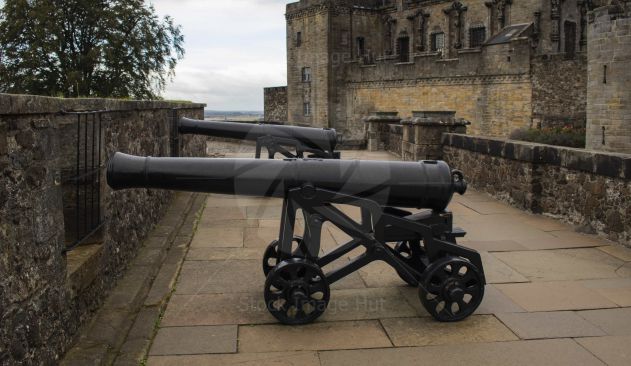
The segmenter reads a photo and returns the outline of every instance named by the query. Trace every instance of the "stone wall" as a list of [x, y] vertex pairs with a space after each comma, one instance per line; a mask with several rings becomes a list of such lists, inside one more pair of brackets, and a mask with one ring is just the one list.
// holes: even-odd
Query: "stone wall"
[[[597, 9], [592, 13], [588, 27], [588, 70], [587, 147], [591, 149], [615, 152], [631, 153], [631, 14], [624, 13], [616, 6], [608, 6]], [[627, 1], [627, 8], [631, 10], [631, 2]]]
[[[139, 190], [112, 192], [103, 180], [97, 185], [101, 192], [101, 209], [105, 224], [95, 249], [98, 254], [88, 259], [92, 276], [77, 282], [72, 280], [71, 270], [80, 249], [66, 253], [63, 191], [62, 170], [75, 163], [76, 155], [67, 152], [76, 148], [76, 129], [72, 128], [78, 116], [63, 112], [80, 111], [103, 111], [101, 177], [105, 177], [106, 158], [116, 151], [143, 155], [170, 156], [172, 152], [169, 142], [172, 131], [171, 119], [175, 107], [180, 116], [203, 118], [203, 105], [160, 102], [138, 102], [97, 99], [64, 99], [0, 94], [0, 244], [0, 364], [55, 364], [72, 343], [79, 327], [88, 320], [134, 256], [142, 240], [161, 217], [164, 208], [169, 204], [172, 194], [164, 191]], [[204, 156], [205, 138], [186, 136], [181, 141], [181, 155]]]
[[280, 122], [284, 123], [288, 121], [287, 98], [287, 86], [283, 87], [272, 87], [264, 89], [264, 120], [268, 122]]
[[498, 139], [452, 134], [444, 134], [443, 139], [445, 160], [453, 167], [463, 170], [472, 186], [523, 209], [538, 213], [548, 214], [580, 227], [584, 231], [595, 233], [631, 247], [631, 195], [631, 155], [598, 152]]
[[548, 55], [533, 57], [532, 64], [532, 109], [533, 127], [561, 127], [569, 125], [584, 129], [586, 122], [587, 65], [586, 53], [580, 53], [570, 57], [564, 54]]

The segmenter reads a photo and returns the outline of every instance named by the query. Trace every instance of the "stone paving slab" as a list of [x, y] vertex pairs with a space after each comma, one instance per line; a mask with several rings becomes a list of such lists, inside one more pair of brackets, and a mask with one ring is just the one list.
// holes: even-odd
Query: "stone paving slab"
[[154, 340], [149, 355], [175, 355], [198, 354], [225, 353], [235, 353], [237, 350], [237, 325], [228, 325], [226, 326], [207, 326], [185, 327], [166, 327], [159, 330]]
[[259, 248], [191, 248], [186, 255], [186, 261], [209, 261], [232, 260], [260, 260], [262, 263], [263, 251]]
[[512, 240], [494, 240], [476, 241], [472, 241], [464, 239], [459, 241], [458, 243], [464, 246], [478, 251], [485, 252], [502, 252], [521, 251], [528, 250], [528, 248]]
[[166, 326], [224, 325], [233, 324], [267, 324], [276, 323], [276, 319], [267, 311], [261, 291], [249, 293], [206, 294], [186, 295], [172, 295], [161, 324]]
[[581, 345], [593, 354], [608, 365], [613, 366], [626, 366], [631, 365], [631, 336], [609, 336], [605, 337], [583, 338], [575, 340]]
[[618, 335], [631, 336], [631, 308], [619, 308], [617, 309], [603, 309], [587, 311], [582, 311], [578, 312], [579, 315], [591, 323], [597, 326], [609, 335]]
[[258, 352], [295, 351], [314, 350], [353, 349], [388, 347], [392, 345], [386, 334], [377, 320], [363, 321], [335, 322], [317, 323], [294, 327], [282, 325], [272, 325], [240, 326], [239, 331], [239, 352], [247, 353]]
[[622, 307], [631, 307], [631, 278], [620, 278], [616, 279], [606, 279], [582, 281], [581, 284], [585, 287], [594, 290], [611, 301]]
[[493, 253], [496, 257], [525, 276], [531, 281], [551, 281], [608, 278], [618, 278], [616, 272], [624, 262], [597, 249], [591, 248], [574, 249], [541, 251]]
[[567, 281], [560, 281], [556, 282], [543, 282], [511, 284], [498, 284], [496, 287], [521, 307], [531, 312], [544, 311], [581, 310], [586, 309], [616, 308], [617, 305], [595, 291], [585, 287], [579, 283]]
[[277, 366], [281, 365], [288, 366], [320, 366], [320, 362], [317, 353], [313, 352], [272, 352], [268, 353], [231, 354], [213, 355], [172, 356], [152, 356], [148, 358], [147, 366], [188, 366], [211, 365], [228, 365], [251, 366]]
[[260, 292], [263, 287], [265, 278], [262, 273], [262, 266], [260, 261], [255, 260], [227, 260], [223, 261], [185, 261], [176, 287], [176, 293], [183, 294], [222, 293], [241, 292]]
[[525, 313], [505, 313], [497, 314], [497, 317], [516, 334], [522, 339], [570, 338], [582, 337], [601, 336], [607, 335], [602, 330], [586, 321], [574, 312], [568, 311], [562, 312], [547, 312]]
[[501, 366], [565, 365], [582, 366], [603, 366], [603, 363], [571, 339], [558, 339], [556, 340], [546, 340], [468, 344], [422, 347], [413, 347], [382, 349], [333, 351], [319, 353], [320, 362], [322, 366], [405, 366], [432, 365]]
[[631, 262], [631, 249], [624, 247], [623, 247], [616, 245], [610, 245], [606, 246], [598, 247], [598, 249], [603, 251], [608, 254], [613, 256], [623, 261], [627, 262]]
[[440, 323], [429, 317], [419, 318], [408, 318], [382, 319], [381, 322], [394, 345], [398, 347], [440, 345], [449, 344], [458, 345], [466, 343], [496, 342], [518, 340], [515, 334], [493, 316], [487, 315], [474, 315], [460, 322], [448, 323]]
[[238, 227], [199, 227], [195, 236], [191, 244], [191, 248], [201, 248], [208, 247], [212, 248], [237, 247], [235, 248], [243, 247], [245, 229]]
[[550, 233], [525, 224], [515, 225], [515, 221], [510, 217], [512, 215], [498, 214], [496, 215], [462, 216], [455, 216], [454, 221], [456, 225], [464, 228], [467, 233], [466, 240], [478, 241], [491, 240], [513, 240], [527, 247], [532, 242], [559, 239]]
[[528, 282], [527, 278], [517, 271], [498, 259], [495, 254], [502, 254], [500, 253], [496, 253], [480, 252], [482, 259], [484, 272], [487, 283], [491, 284], [510, 283]]
[[416, 311], [406, 300], [400, 291], [396, 288], [363, 288], [365, 289], [331, 290], [331, 299], [325, 313], [319, 320], [324, 321], [357, 320], [376, 319], [381, 319], [399, 317], [408, 317], [416, 315]]

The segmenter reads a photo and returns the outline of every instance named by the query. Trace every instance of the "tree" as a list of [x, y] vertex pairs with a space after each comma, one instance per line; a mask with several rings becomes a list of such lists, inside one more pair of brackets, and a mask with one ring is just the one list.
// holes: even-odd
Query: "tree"
[[0, 12], [0, 91], [7, 92], [72, 97], [86, 96], [148, 99], [157, 98], [169, 80], [173, 77], [176, 64], [184, 56], [182, 27], [175, 25], [171, 17], [159, 18], [154, 8], [143, 0], [6, 0]]

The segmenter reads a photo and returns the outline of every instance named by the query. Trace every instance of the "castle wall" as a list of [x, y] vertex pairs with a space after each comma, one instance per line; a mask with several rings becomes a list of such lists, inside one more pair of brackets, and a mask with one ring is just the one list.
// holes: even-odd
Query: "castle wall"
[[349, 122], [349, 130], [357, 134], [356, 139], [364, 132], [360, 128], [362, 118], [377, 111], [397, 111], [401, 117], [410, 117], [414, 111], [458, 111], [458, 117], [473, 121], [467, 132], [478, 135], [505, 136], [515, 129], [529, 126], [531, 121], [531, 85], [528, 78], [518, 76], [494, 77], [471, 77], [453, 78], [448, 80], [436, 79], [402, 82], [392, 81], [365, 83], [349, 86], [347, 98], [351, 110]]
[[586, 56], [584, 53], [569, 59], [563, 54], [537, 56], [532, 59], [533, 116], [533, 127], [560, 127], [568, 125], [584, 128], [586, 121], [587, 66]]
[[[304, 0], [287, 5], [288, 53], [288, 112], [290, 122], [301, 125], [334, 127], [345, 136], [345, 141], [360, 145], [366, 139], [362, 118], [376, 112], [399, 112], [402, 117], [410, 116], [412, 111], [427, 110], [454, 110], [457, 115], [472, 122], [470, 133], [507, 137], [515, 128], [566, 124], [583, 125], [585, 120], [585, 58], [581, 38], [583, 22], [586, 18], [586, 7], [577, 0], [554, 1], [542, 0], [494, 0], [486, 2], [434, 0], [404, 1], [335, 1]], [[533, 24], [518, 34], [509, 35], [503, 43], [472, 48], [470, 28], [485, 27], [487, 41], [507, 25]], [[444, 49], [431, 51], [432, 35], [437, 32], [445, 33]], [[400, 55], [397, 39], [409, 37], [409, 60], [405, 61]], [[311, 67], [313, 78], [311, 83], [302, 83], [300, 72], [304, 66]], [[565, 54], [566, 27], [574, 45], [571, 53]], [[312, 116], [303, 116], [303, 102], [312, 102]], [[302, 32], [303, 44], [297, 48], [294, 37], [297, 32]], [[358, 36], [364, 39], [364, 55], [359, 55]]]
[[287, 87], [272, 87], [264, 89], [264, 120], [268, 122], [288, 122], [288, 113], [287, 108], [288, 104], [287, 93]]
[[[313, 5], [314, 1], [294, 4], [288, 7], [287, 24], [287, 48], [288, 66], [287, 70], [288, 92], [288, 119], [292, 124], [319, 127], [329, 127], [329, 106], [328, 102], [329, 90], [330, 60], [337, 55], [329, 54], [330, 21], [328, 4], [324, 3]], [[310, 68], [312, 77], [311, 82], [302, 82], [302, 70], [306, 67]], [[310, 104], [310, 112], [308, 116], [305, 115], [305, 102]], [[297, 45], [297, 33], [301, 32], [301, 45]], [[290, 14], [290, 9], [294, 11]]]
[[620, 14], [614, 6], [598, 8], [593, 13], [593, 20], [589, 23], [588, 34], [588, 84], [587, 99], [588, 103], [587, 114], [587, 149], [631, 153], [631, 16]]

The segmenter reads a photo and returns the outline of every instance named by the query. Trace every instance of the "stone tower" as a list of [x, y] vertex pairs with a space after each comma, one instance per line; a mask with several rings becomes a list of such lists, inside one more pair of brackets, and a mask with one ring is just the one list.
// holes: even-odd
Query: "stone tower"
[[609, 5], [598, 8], [591, 13], [588, 26], [588, 75], [587, 108], [587, 149], [615, 152], [631, 153], [631, 1], [614, 1]]

